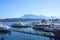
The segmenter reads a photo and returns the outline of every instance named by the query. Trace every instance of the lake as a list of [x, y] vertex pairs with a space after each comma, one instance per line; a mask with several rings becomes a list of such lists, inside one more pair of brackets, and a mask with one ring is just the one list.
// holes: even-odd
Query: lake
[[[0, 33], [0, 40], [52, 40], [48, 37], [37, 35], [35, 35], [23, 33], [12, 31], [7, 33], [3, 32], [5, 33], [1, 32]], [[10, 25], [14, 22], [4, 22], [1, 24], [7, 24], [5, 25], [12, 26]], [[30, 30], [29, 28], [28, 30]]]

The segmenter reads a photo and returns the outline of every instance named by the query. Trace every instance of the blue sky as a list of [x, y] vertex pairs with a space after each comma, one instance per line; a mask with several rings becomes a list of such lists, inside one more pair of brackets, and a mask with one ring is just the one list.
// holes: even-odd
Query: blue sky
[[30, 14], [39, 15], [44, 15], [50, 17], [51, 16], [55, 16], [60, 17], [60, 0], [0, 0], [0, 18], [15, 18], [20, 17], [26, 14]]

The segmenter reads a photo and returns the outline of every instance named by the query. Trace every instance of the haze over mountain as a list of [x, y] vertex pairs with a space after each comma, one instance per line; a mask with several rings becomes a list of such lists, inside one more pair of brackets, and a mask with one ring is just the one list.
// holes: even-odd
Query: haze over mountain
[[44, 19], [57, 19], [57, 17], [53, 16], [49, 17], [42, 15], [37, 15], [27, 14], [20, 17], [14, 18], [3, 18], [6, 19], [21, 19], [19, 18], [26, 19], [41, 19], [39, 18]]
[[40, 16], [36, 15], [28, 14], [26, 15], [21, 16], [23, 17], [14, 18], [10, 18], [0, 19], [0, 22], [11, 22], [22, 21], [40, 21], [40, 19], [57, 19], [57, 17], [53, 16], [49, 17], [42, 15], [38, 15]]
[[49, 17], [42, 15], [37, 16], [37, 15], [28, 14], [21, 17], [22, 18], [26, 18], [35, 19], [39, 18], [46, 19], [56, 19], [58, 17], [53, 16]]

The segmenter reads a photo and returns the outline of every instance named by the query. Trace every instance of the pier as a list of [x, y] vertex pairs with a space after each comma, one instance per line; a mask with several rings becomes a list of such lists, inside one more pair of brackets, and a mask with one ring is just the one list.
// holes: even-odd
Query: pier
[[60, 39], [60, 37], [56, 36], [55, 37], [52, 33], [42, 32], [41, 33], [30, 31], [24, 30], [20, 30], [12, 29], [12, 31], [23, 33], [35, 35], [45, 36], [50, 38], [59, 39]]

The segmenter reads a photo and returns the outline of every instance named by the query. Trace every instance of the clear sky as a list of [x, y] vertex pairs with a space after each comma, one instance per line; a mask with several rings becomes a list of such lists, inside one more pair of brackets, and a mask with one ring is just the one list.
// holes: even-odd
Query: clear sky
[[21, 15], [29, 14], [40, 15], [44, 15], [49, 17], [50, 16], [55, 16], [60, 17], [60, 0], [0, 0], [0, 18], [15, 18], [23, 16]]

